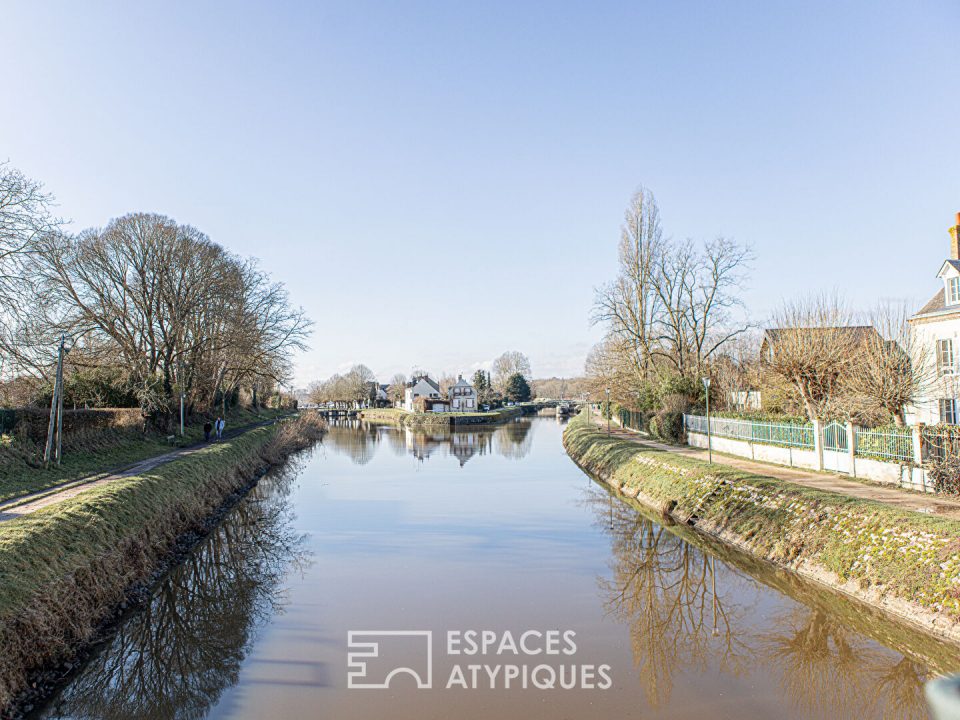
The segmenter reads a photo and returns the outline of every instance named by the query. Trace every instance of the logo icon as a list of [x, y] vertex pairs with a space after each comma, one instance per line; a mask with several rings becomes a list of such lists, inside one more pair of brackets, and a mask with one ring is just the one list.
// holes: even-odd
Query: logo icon
[[348, 653], [347, 657], [348, 677], [347, 689], [385, 689], [390, 687], [391, 680], [400, 675], [407, 675], [415, 679], [417, 689], [430, 689], [432, 685], [432, 631], [426, 630], [397, 631], [393, 630], [374, 631], [370, 630], [349, 630], [348, 635]]

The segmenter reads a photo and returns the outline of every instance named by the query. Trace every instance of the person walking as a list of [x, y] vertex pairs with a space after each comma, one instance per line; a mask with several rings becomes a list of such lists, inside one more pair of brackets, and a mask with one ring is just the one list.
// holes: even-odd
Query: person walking
[[217, 441], [218, 440], [222, 439], [222, 435], [225, 425], [225, 421], [222, 417], [218, 417], [215, 425]]
[[210, 421], [208, 419], [203, 426], [204, 438], [205, 442], [209, 442], [213, 427]]

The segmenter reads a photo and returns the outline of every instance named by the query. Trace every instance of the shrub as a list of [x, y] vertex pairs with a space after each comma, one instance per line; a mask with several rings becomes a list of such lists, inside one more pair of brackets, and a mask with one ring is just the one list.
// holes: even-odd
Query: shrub
[[684, 440], [683, 413], [672, 411], [661, 411], [651, 418], [649, 426], [649, 431], [656, 439], [673, 444], [682, 444]]

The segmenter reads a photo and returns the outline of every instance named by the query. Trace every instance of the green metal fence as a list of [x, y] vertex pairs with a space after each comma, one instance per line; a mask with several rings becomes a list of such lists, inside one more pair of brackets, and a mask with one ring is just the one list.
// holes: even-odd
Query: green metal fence
[[859, 427], [854, 427], [854, 450], [856, 456], [880, 460], [885, 462], [910, 463], [914, 461], [914, 455], [912, 431], [908, 428], [870, 429]]
[[[711, 417], [709, 423], [711, 435], [762, 444], [809, 449], [814, 449], [814, 431], [812, 425], [802, 425], [786, 423], [761, 422], [728, 418]], [[685, 428], [692, 433], [708, 434], [707, 418], [703, 416], [684, 415]]]

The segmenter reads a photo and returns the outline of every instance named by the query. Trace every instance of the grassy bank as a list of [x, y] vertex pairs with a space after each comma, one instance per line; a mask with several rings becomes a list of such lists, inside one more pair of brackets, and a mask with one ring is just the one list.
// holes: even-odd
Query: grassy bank
[[93, 637], [99, 625], [111, 618], [132, 588], [148, 580], [182, 534], [202, 531], [204, 521], [224, 502], [248, 488], [261, 469], [314, 442], [323, 431], [322, 421], [305, 417], [255, 429], [139, 476], [119, 479], [15, 520], [0, 523], [0, 671], [0, 708], [6, 707], [24, 686], [33, 671], [60, 663]]
[[486, 424], [501, 422], [520, 416], [524, 413], [520, 407], [508, 407], [486, 412], [464, 413], [410, 413], [398, 408], [383, 408], [362, 410], [359, 417], [367, 422], [386, 423], [416, 427], [446, 427], [459, 425]]
[[607, 435], [582, 416], [570, 422], [564, 434], [564, 446], [577, 463], [621, 493], [780, 566], [836, 588], [919, 625], [938, 635], [960, 641], [960, 522], [899, 510], [881, 503], [829, 493], [658, 450], [644, 448], [631, 441]]
[[[202, 423], [195, 423], [185, 428], [185, 437], [177, 436], [173, 443], [168, 442], [166, 435], [134, 429], [105, 428], [84, 430], [65, 434], [62, 466], [42, 467], [42, 447], [10, 436], [0, 436], [0, 501], [41, 490], [90, 475], [128, 465], [167, 452], [176, 447], [195, 444], [203, 439]], [[228, 431], [249, 426], [290, 413], [286, 411], [263, 409], [256, 413], [245, 409], [230, 411], [226, 418]]]

